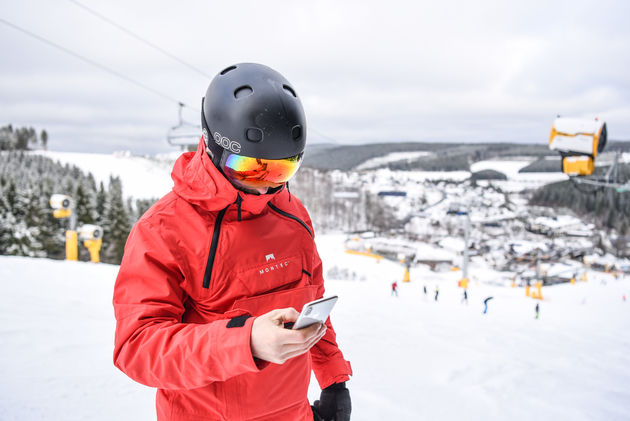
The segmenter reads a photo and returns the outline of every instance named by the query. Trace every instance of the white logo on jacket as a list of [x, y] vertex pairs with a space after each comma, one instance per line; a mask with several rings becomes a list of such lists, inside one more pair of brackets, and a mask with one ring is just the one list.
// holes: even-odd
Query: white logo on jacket
[[284, 269], [288, 267], [289, 261], [284, 261], [284, 262], [273, 264], [264, 268], [259, 269], [259, 274], [262, 275], [273, 271], [276, 270]]
[[273, 253], [271, 254], [269, 254], [264, 257], [266, 257], [266, 261], [269, 262], [271, 260], [275, 260], [275, 257]]

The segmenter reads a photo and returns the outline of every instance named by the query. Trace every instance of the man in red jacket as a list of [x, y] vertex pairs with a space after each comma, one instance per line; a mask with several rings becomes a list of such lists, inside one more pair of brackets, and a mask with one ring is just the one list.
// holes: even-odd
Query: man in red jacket
[[[142, 216], [129, 235], [115, 287], [113, 301], [117, 322], [113, 363], [133, 380], [158, 389], [156, 401], [158, 420], [350, 420], [350, 394], [344, 385], [353, 371], [338, 347], [331, 321], [299, 330], [284, 329], [284, 323], [295, 321], [303, 304], [323, 296], [322, 264], [313, 241], [313, 228], [308, 213], [298, 199], [288, 191], [287, 183], [300, 165], [305, 147], [306, 123], [302, 105], [292, 85], [277, 72], [263, 65], [244, 63], [226, 68], [212, 80], [202, 104], [203, 137], [196, 152], [182, 154], [172, 172], [175, 188]], [[306, 397], [312, 369], [323, 392], [312, 410]]]

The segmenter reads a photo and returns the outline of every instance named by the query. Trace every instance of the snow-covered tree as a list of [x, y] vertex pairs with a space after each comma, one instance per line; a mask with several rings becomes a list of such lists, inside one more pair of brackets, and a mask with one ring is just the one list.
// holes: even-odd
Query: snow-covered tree
[[104, 247], [103, 260], [112, 263], [119, 264], [122, 258], [125, 244], [131, 228], [130, 219], [125, 206], [122, 193], [122, 184], [119, 177], [110, 177], [107, 195], [107, 203], [105, 213], [105, 218], [102, 224], [104, 231]]

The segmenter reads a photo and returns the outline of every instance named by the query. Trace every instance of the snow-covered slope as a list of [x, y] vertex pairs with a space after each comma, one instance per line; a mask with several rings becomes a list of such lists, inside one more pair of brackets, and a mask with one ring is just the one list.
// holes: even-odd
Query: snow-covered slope
[[97, 183], [102, 182], [107, 186], [110, 175], [121, 177], [123, 187], [123, 196], [137, 198], [160, 198], [172, 189], [173, 183], [170, 175], [173, 164], [178, 154], [173, 154], [156, 158], [133, 156], [128, 153], [100, 154], [43, 151], [37, 151], [37, 153], [65, 164], [75, 165], [85, 172], [91, 172], [94, 176]]
[[[469, 305], [461, 303], [461, 291], [455, 286], [461, 272], [434, 273], [422, 265], [411, 270], [412, 283], [399, 284], [400, 297], [390, 296], [390, 282], [403, 279], [402, 265], [344, 253], [342, 236], [319, 236], [318, 246], [324, 262], [324, 272], [343, 279], [327, 279], [327, 293], [341, 297], [332, 315], [341, 347], [356, 373], [348, 384], [353, 400], [353, 419], [361, 421], [379, 420], [619, 420], [630, 419], [630, 331], [628, 327], [630, 303], [622, 300], [623, 293], [630, 298], [630, 279], [613, 280], [612, 275], [589, 272], [589, 282], [544, 288], [540, 320], [534, 320], [534, 301], [525, 297], [522, 289], [500, 287], [474, 280], [469, 290]], [[0, 308], [0, 420], [155, 420], [153, 390], [133, 382], [115, 369], [112, 363], [114, 317], [110, 302], [117, 266], [0, 256], [0, 292], [4, 300]], [[497, 274], [484, 266], [471, 265], [473, 279], [493, 281]], [[482, 315], [482, 299], [493, 295], [488, 314]], [[320, 391], [313, 379], [308, 398], [315, 399]], [[440, 287], [439, 302], [432, 300], [436, 285]], [[428, 297], [421, 291], [427, 285]]]
[[508, 179], [512, 179], [518, 176], [520, 170], [530, 164], [532, 160], [522, 160], [489, 160], [476, 162], [470, 165], [471, 172], [476, 172], [486, 170], [492, 170], [500, 172], [506, 175]]
[[506, 175], [507, 181], [493, 181], [493, 184], [499, 186], [506, 191], [519, 191], [528, 188], [538, 188], [545, 184], [567, 180], [568, 176], [561, 172], [542, 172], [528, 173], [530, 172], [520, 173], [519, 171], [531, 163], [533, 159], [525, 158], [517, 160], [507, 158], [506, 160], [496, 159], [476, 162], [470, 165], [471, 172], [476, 172], [486, 170], [492, 170], [500, 172]]
[[362, 170], [376, 168], [383, 165], [390, 163], [401, 162], [407, 162], [409, 163], [419, 158], [420, 157], [429, 156], [431, 152], [423, 151], [409, 151], [405, 152], [396, 152], [390, 153], [384, 156], [370, 159], [357, 166], [355, 169], [358, 170]]

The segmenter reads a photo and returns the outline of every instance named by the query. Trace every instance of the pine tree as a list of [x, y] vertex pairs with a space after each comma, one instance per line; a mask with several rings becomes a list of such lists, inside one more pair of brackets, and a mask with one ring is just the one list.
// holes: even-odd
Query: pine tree
[[627, 235], [629, 227], [628, 220], [626, 216], [624, 216], [618, 230], [620, 235]]
[[104, 260], [110, 263], [120, 264], [124, 251], [124, 247], [131, 228], [130, 219], [126, 211], [122, 193], [122, 185], [119, 177], [110, 177], [109, 186], [107, 196], [107, 204], [105, 214], [105, 219], [103, 223], [104, 235], [103, 241], [106, 245], [104, 248]]
[[[12, 240], [11, 238], [12, 234], [11, 225], [14, 223], [15, 219], [10, 210], [9, 205], [4, 194], [0, 194], [0, 251], [0, 255], [8, 254], [8, 251]], [[0, 193], [3, 191], [0, 188]]]
[[39, 142], [39, 140], [38, 136], [36, 132], [33, 128], [30, 128], [29, 131], [29, 144], [33, 145], [36, 148]]
[[96, 194], [96, 207], [95, 205], [96, 213], [96, 220], [97, 224], [101, 225], [105, 219], [106, 208], [107, 202], [107, 193], [104, 187], [103, 182], [100, 182], [99, 188]]
[[48, 134], [46, 131], [47, 130], [42, 130], [41, 134], [40, 136], [42, 145], [44, 150], [47, 150]]
[[12, 125], [7, 125], [7, 126], [0, 128], [0, 150], [15, 150], [17, 143], [17, 136], [13, 129]]
[[52, 196], [54, 183], [49, 177], [45, 177], [42, 181], [41, 186], [41, 191], [39, 199], [39, 206], [42, 211], [42, 216], [40, 230], [40, 235], [38, 239], [42, 245], [42, 249], [47, 257], [53, 259], [65, 259], [65, 222], [61, 222], [53, 216], [53, 210], [49, 205], [49, 198]]
[[158, 199], [152, 198], [154, 199], [137, 199], [136, 202], [136, 206], [137, 218], [136, 220], [140, 218], [151, 206], [156, 203]]
[[87, 188], [80, 181], [76, 188], [73, 196], [75, 203], [75, 210], [77, 213], [77, 220], [78, 226], [85, 224], [92, 224], [96, 223], [95, 216], [96, 211], [94, 206], [95, 204], [91, 197]]
[[23, 204], [25, 212], [24, 222], [26, 226], [26, 235], [28, 242], [25, 249], [22, 251], [24, 255], [35, 257], [44, 257], [46, 256], [41, 235], [45, 218], [44, 214], [44, 210], [41, 206], [41, 189], [39, 184], [33, 183], [25, 191], [23, 196], [25, 200]]
[[7, 197], [9, 198], [10, 214], [13, 218], [9, 220], [9, 228], [11, 232], [6, 254], [21, 256], [27, 256], [31, 255], [30, 250], [36, 246], [33, 242], [33, 234], [28, 225], [27, 220], [29, 208], [30, 193], [30, 188], [17, 190], [14, 183], [11, 181]]

